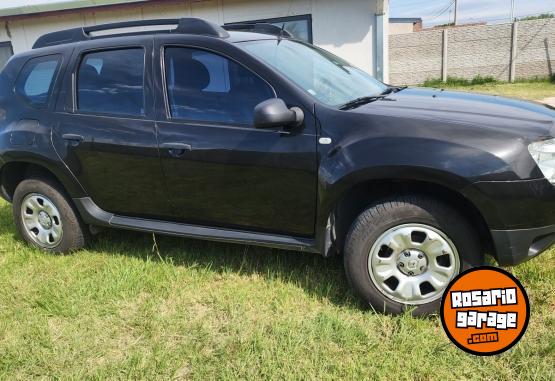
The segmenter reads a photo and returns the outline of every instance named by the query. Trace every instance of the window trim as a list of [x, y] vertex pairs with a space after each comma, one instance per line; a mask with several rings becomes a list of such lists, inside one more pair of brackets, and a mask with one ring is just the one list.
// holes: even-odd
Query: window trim
[[184, 48], [200, 50], [220, 56], [233, 62], [247, 70], [259, 78], [269, 87], [275, 98], [278, 98], [277, 94], [273, 86], [264, 78], [255, 71], [228, 55], [212, 49], [195, 45], [174, 43], [169, 43], [160, 45], [160, 53], [163, 97], [164, 97], [165, 112], [166, 120], [170, 122], [221, 127], [228, 127], [252, 130], [252, 126], [244, 123], [225, 123], [213, 121], [204, 121], [191, 119], [177, 118], [172, 116], [169, 98], [169, 90], [166, 75], [166, 69], [165, 54], [166, 48]]
[[[11, 58], [14, 55], [13, 46], [11, 42], [12, 41], [0, 41], [0, 48], [6, 47], [10, 48], [11, 56], [10, 54], [10, 58], [6, 62], [7, 65], [7, 63]], [[4, 67], [6, 66], [4, 65], [0, 65], [0, 70]]]
[[[106, 47], [86, 49], [78, 53], [76, 64], [71, 74], [72, 98], [72, 113], [76, 115], [96, 116], [136, 120], [148, 120], [147, 111], [147, 65], [148, 61], [147, 56], [148, 48], [144, 45], [127, 45], [123, 46]], [[78, 78], [80, 68], [86, 55], [93, 53], [128, 50], [133, 50], [141, 49], [143, 52], [143, 101], [144, 115], [137, 115], [121, 114], [102, 112], [84, 111], [79, 109], [78, 96]]]
[[307, 21], [308, 27], [308, 41], [303, 41], [308, 43], [313, 44], [313, 22], [311, 14], [303, 14], [301, 15], [287, 16], [281, 17], [261, 19], [238, 22], [226, 23], [225, 25], [249, 24], [264, 23], [275, 23], [295, 21]]
[[[64, 55], [59, 53], [53, 53], [49, 54], [36, 56], [31, 57], [24, 62], [21, 67], [13, 84], [12, 93], [13, 91], [14, 95], [20, 98], [29, 106], [36, 109], [42, 110], [50, 108], [53, 101], [53, 94], [56, 83], [57, 84], [64, 58]], [[18, 85], [25, 68], [31, 61], [36, 60], [41, 60], [48, 61], [48, 57], [56, 57], [57, 65], [54, 73], [48, 90], [48, 96], [46, 102], [41, 104], [30, 102], [29, 98], [21, 93], [18, 89]]]

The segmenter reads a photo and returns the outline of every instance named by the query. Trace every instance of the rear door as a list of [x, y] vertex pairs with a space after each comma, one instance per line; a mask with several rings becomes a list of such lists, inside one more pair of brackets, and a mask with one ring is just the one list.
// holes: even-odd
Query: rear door
[[308, 110], [304, 127], [292, 132], [281, 128], [273, 130], [262, 130], [253, 128], [253, 112], [256, 105], [265, 100], [278, 96], [271, 85], [259, 75], [230, 56], [206, 47], [208, 43], [198, 44], [204, 48], [171, 44], [172, 37], [159, 37], [155, 50], [155, 62], [162, 62], [162, 67], [157, 75], [164, 97], [157, 97], [158, 115], [157, 122], [162, 163], [167, 185], [166, 194], [172, 208], [172, 216], [179, 221], [214, 226], [310, 237], [314, 231], [317, 175], [316, 152], [316, 137], [314, 131], [314, 120]]
[[154, 119], [154, 115], [151, 67], [152, 38], [134, 38], [126, 44], [106, 47], [106, 42], [75, 51], [71, 68], [66, 77], [67, 100], [59, 114], [59, 122], [54, 129], [53, 140], [57, 150], [64, 161], [96, 204], [103, 210], [129, 216], [164, 217], [167, 213]]

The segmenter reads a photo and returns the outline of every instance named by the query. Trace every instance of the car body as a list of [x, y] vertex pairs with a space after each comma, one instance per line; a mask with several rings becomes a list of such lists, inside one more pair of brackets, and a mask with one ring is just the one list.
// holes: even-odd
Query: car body
[[[516, 265], [543, 252], [555, 242], [555, 189], [530, 152], [529, 145], [555, 138], [555, 111], [545, 105], [497, 97], [445, 91], [438, 89], [404, 89], [384, 85], [386, 94], [345, 107], [327, 104], [252, 51], [257, 43], [295, 48], [299, 43], [278, 33], [274, 35], [223, 29], [197, 19], [182, 19], [178, 24], [191, 27], [178, 33], [140, 33], [90, 38], [80, 29], [44, 36], [33, 50], [12, 57], [0, 75], [0, 168], [2, 197], [12, 202], [19, 183], [30, 177], [50, 178], [61, 186], [84, 225], [119, 228], [188, 237], [268, 246], [331, 255], [343, 252], [354, 220], [369, 206], [395, 195], [417, 194], [449, 206], [473, 228], [476, 252], [470, 265], [478, 265], [484, 252], [492, 253], [500, 265]], [[249, 72], [249, 82], [266, 83], [270, 102], [253, 111], [256, 126], [203, 119], [206, 112], [192, 106], [174, 110], [171, 97], [179, 97], [167, 89], [185, 63], [176, 56], [190, 54], [190, 49], [225, 58], [227, 64]], [[125, 102], [104, 101], [106, 112], [99, 112], [93, 98], [87, 112], [81, 105], [89, 94], [80, 79], [99, 59], [116, 60], [119, 53], [140, 54], [120, 64], [131, 66], [142, 60], [142, 107], [133, 85], [125, 89]], [[29, 64], [34, 66], [55, 57], [56, 66], [46, 99], [41, 93], [36, 100], [22, 96], [32, 84], [17, 85]], [[233, 110], [256, 107], [245, 97], [231, 97], [215, 102]], [[227, 85], [202, 83], [200, 71], [187, 80], [201, 87]], [[187, 115], [202, 115], [199, 120], [172, 117], [181, 110]], [[170, 49], [174, 50], [175, 65], [167, 63]]]

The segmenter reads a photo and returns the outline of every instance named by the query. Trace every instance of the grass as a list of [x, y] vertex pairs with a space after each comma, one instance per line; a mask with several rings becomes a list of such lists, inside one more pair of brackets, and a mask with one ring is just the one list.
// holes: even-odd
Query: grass
[[28, 247], [16, 237], [9, 205], [2, 201], [0, 210], [0, 379], [52, 378], [57, 379], [337, 379], [552, 379], [555, 375], [555, 249], [513, 270], [530, 294], [532, 314], [528, 331], [520, 343], [506, 354], [489, 358], [474, 357], [461, 351], [449, 342], [442, 330], [439, 318], [415, 319], [409, 316], [391, 317], [365, 310], [351, 293], [345, 279], [340, 259], [325, 260], [317, 256], [283, 251], [114, 231], [103, 232], [87, 250], [68, 256], [53, 255]]
[[456, 78], [450, 78], [445, 84], [439, 80], [429, 80], [424, 83], [423, 87], [430, 87], [443, 88], [451, 90], [474, 92], [511, 97], [520, 98], [530, 100], [541, 100], [551, 97], [555, 97], [555, 75], [550, 79], [541, 78], [523, 81], [518, 81], [514, 83], [498, 82], [492, 78], [486, 77], [477, 77], [472, 80], [468, 80]]

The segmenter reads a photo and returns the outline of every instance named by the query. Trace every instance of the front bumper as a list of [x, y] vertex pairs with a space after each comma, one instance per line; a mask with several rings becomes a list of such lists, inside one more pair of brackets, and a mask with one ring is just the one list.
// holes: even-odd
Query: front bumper
[[502, 266], [512, 266], [520, 264], [537, 256], [551, 247], [555, 242], [555, 225], [551, 226], [531, 229], [507, 230], [492, 230], [491, 233], [498, 263]]
[[490, 231], [493, 242], [494, 255], [500, 265], [505, 266], [517, 265], [540, 254], [555, 244], [555, 187], [545, 179], [499, 182], [479, 182], [470, 186], [463, 191], [464, 195], [475, 205], [485, 221]]

